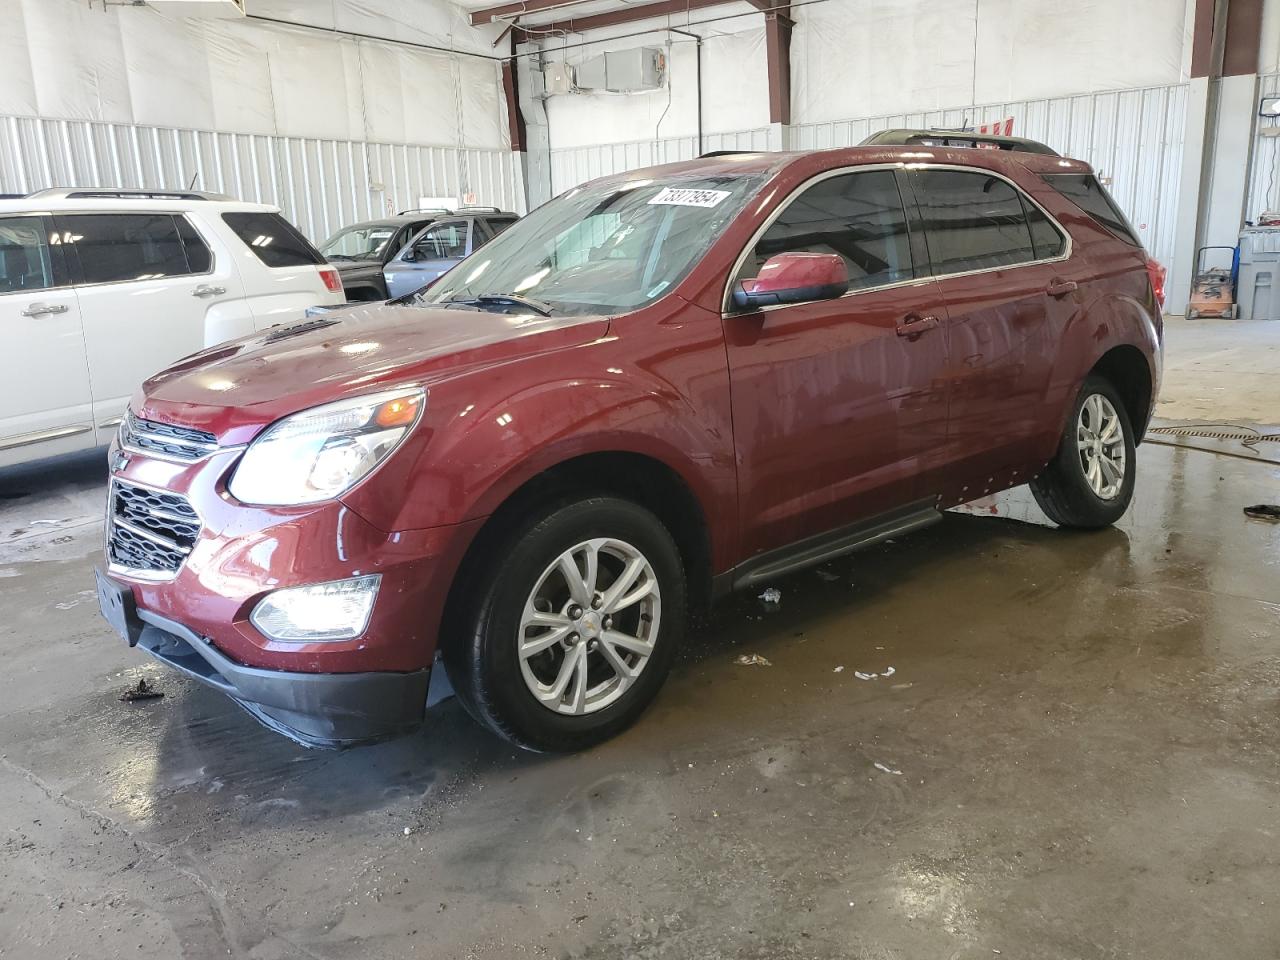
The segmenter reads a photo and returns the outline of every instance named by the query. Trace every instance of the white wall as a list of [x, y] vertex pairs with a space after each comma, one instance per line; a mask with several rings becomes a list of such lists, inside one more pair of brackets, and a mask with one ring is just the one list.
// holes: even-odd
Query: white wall
[[[1170, 85], [1186, 81], [1188, 0], [877, 0], [831, 0], [795, 7], [792, 46], [792, 122], [796, 125], [949, 109], [964, 105], [1045, 99], [1107, 91]], [[632, 95], [568, 95], [552, 97], [547, 104], [553, 149], [688, 136], [695, 131], [693, 45], [684, 36], [657, 32], [556, 53], [557, 40], [546, 42], [547, 58], [575, 63], [606, 50], [645, 45], [670, 45], [670, 90]], [[740, 3], [671, 18], [672, 24], [705, 34], [703, 76], [704, 128], [712, 134], [768, 126], [766, 54], [760, 13], [711, 21], [742, 10]], [[634, 24], [613, 32], [634, 32]]]
[[[662, 90], [625, 94], [577, 94], [553, 96], [546, 103], [552, 150], [598, 144], [692, 136], [697, 133], [697, 42], [676, 34], [654, 34], [642, 37], [620, 39], [559, 51], [553, 41], [546, 46], [546, 61], [575, 65], [607, 51], [645, 46], [663, 47], [667, 53], [669, 84]], [[702, 47], [703, 130], [707, 135], [768, 125], [767, 69], [763, 26], [740, 30], [758, 17], [717, 24], [714, 36], [709, 30]]]
[[[508, 145], [497, 62], [278, 26], [254, 20], [204, 20], [171, 18], [145, 7], [90, 5], [84, 0], [0, 0], [0, 61], [5, 64], [5, 80], [0, 86], [0, 116], [94, 121], [248, 134], [500, 149]], [[464, 12], [444, 0], [343, 0], [333, 3], [249, 0], [251, 13], [493, 55], [482, 35], [468, 27]]]

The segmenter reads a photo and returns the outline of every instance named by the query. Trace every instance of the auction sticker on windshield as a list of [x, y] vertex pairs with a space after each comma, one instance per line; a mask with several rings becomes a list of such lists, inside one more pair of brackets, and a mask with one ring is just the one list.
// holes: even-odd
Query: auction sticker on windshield
[[727, 191], [691, 188], [673, 188], [669, 187], [662, 190], [647, 202], [651, 205], [674, 205], [711, 208], [716, 206], [732, 194]]

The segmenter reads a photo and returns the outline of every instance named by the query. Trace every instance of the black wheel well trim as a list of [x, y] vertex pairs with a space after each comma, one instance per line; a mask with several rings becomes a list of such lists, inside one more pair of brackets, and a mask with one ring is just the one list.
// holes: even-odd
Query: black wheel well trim
[[465, 634], [464, 618], [478, 575], [497, 545], [534, 511], [547, 511], [595, 496], [613, 496], [633, 502], [653, 513], [662, 522], [677, 545], [685, 571], [691, 613], [698, 615], [709, 609], [712, 593], [710, 530], [704, 510], [692, 488], [677, 471], [653, 456], [626, 451], [603, 451], [576, 455], [542, 470], [516, 488], [489, 515], [468, 546], [454, 574], [442, 617], [439, 647]]
[[1091, 367], [1088, 375], [1097, 375], [1107, 380], [1119, 393], [1134, 432], [1135, 445], [1141, 442], [1145, 434], [1153, 408], [1153, 378], [1149, 362], [1142, 350], [1131, 344], [1120, 344], [1110, 348]]

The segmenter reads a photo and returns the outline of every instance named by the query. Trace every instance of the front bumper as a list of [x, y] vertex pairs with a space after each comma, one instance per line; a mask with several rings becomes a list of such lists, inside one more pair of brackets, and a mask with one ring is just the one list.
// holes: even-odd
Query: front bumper
[[309, 747], [344, 747], [392, 738], [414, 731], [423, 721], [431, 670], [427, 668], [407, 672], [311, 673], [247, 667], [225, 656], [208, 640], [182, 624], [124, 600], [133, 593], [128, 585], [99, 574], [99, 595], [104, 608], [117, 606], [112, 619], [123, 622], [125, 637], [152, 656], [205, 685], [226, 694], [267, 727]]

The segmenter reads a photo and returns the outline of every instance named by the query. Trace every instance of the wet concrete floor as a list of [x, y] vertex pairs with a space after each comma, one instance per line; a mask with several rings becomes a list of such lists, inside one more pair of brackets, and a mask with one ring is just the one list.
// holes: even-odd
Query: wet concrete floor
[[[97, 457], [0, 474], [0, 950], [4, 958], [698, 958], [1273, 958], [1280, 948], [1280, 526], [1244, 519], [1242, 505], [1280, 498], [1280, 467], [1155, 445], [1141, 449], [1138, 498], [1118, 528], [1090, 535], [1048, 528], [1024, 489], [996, 497], [921, 533], [777, 583], [783, 598], [776, 610], [739, 596], [694, 636], [653, 710], [620, 739], [578, 757], [518, 754], [473, 726], [452, 699], [436, 706], [422, 735], [349, 753], [308, 752], [262, 729], [232, 704], [125, 649], [98, 619], [90, 589], [103, 490]], [[144, 676], [167, 694], [150, 703], [120, 704], [119, 693]], [[772, 666], [736, 665], [755, 652]]]

